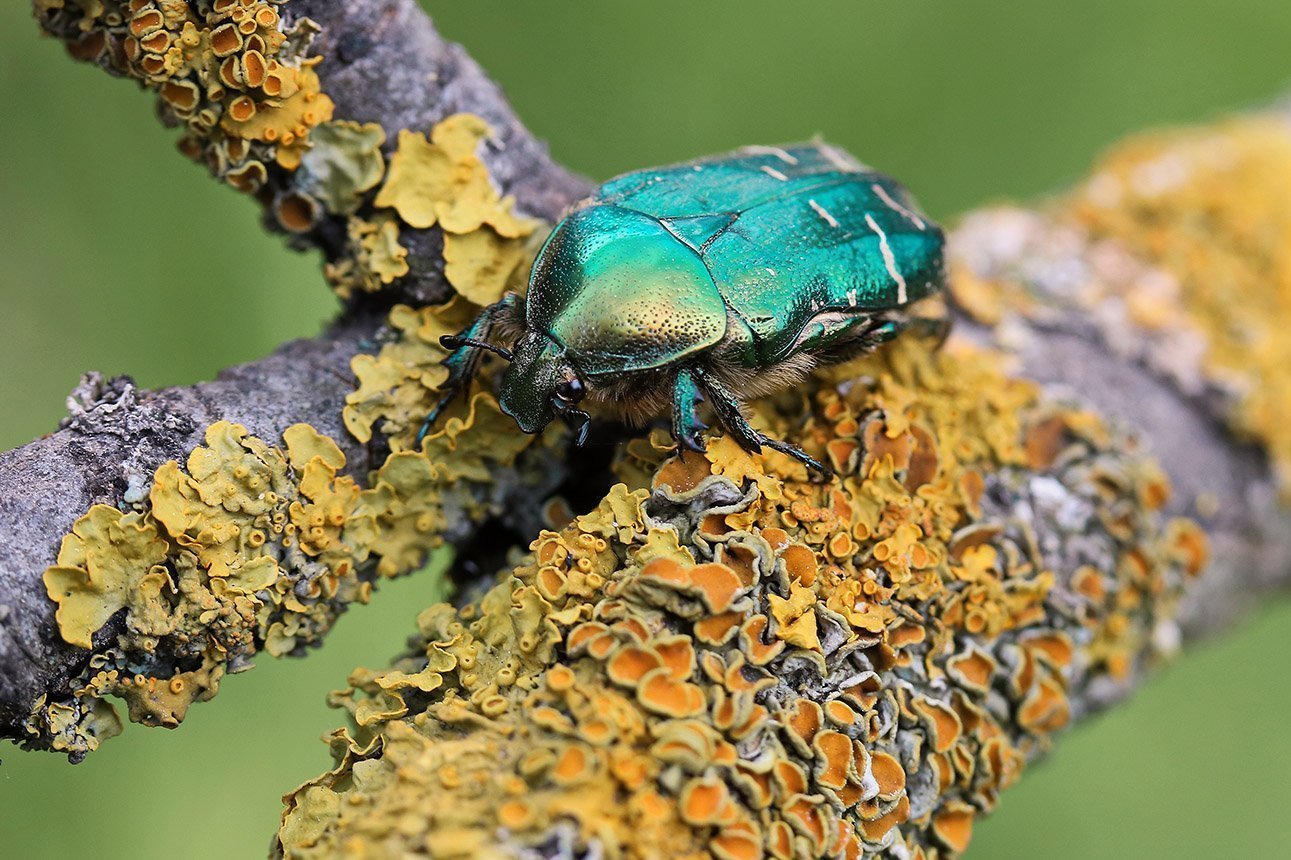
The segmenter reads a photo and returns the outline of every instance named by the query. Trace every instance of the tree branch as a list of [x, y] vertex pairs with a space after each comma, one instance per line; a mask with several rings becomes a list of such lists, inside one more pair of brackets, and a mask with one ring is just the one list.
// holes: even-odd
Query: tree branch
[[[79, 757], [114, 727], [101, 697], [124, 696], [135, 720], [171, 725], [258, 650], [298, 653], [378, 576], [407, 570], [438, 540], [464, 540], [482, 519], [509, 513], [536, 536], [530, 554], [477, 603], [429, 608], [419, 619], [420, 641], [387, 672], [356, 672], [338, 701], [354, 724], [333, 736], [336, 767], [291, 795], [278, 842], [283, 854], [431, 852], [435, 855], [565, 857], [599, 853], [935, 857], [963, 851], [973, 822], [1063, 728], [1131, 691], [1186, 636], [1218, 628], [1290, 573], [1285, 496], [1291, 445], [1284, 346], [1291, 135], [1278, 117], [1132, 145], [1110, 158], [1086, 187], [1044, 211], [1002, 210], [971, 216], [953, 238], [952, 293], [959, 333], [945, 350], [913, 338], [753, 408], [755, 422], [832, 464], [841, 480], [811, 484], [801, 466], [775, 453], [752, 456], [715, 434], [705, 455], [678, 457], [661, 437], [622, 445], [613, 489], [588, 471], [574, 477], [602, 503], [573, 519], [545, 501], [564, 474], [557, 433], [527, 445], [482, 391], [419, 451], [410, 443], [438, 377], [436, 339], [510, 282], [537, 227], [512, 211], [550, 218], [586, 186], [550, 163], [461, 50], [442, 42], [411, 3], [290, 3], [226, 44], [235, 3], [183, 4], [115, 19], [73, 3], [37, 3], [46, 26], [84, 56], [159, 91], [165, 118], [185, 126], [185, 150], [263, 202], [273, 225], [324, 251], [332, 284], [350, 300], [351, 316], [328, 334], [194, 388], [141, 394], [126, 382], [87, 381], [64, 431], [0, 458], [1, 715], [6, 734]], [[377, 312], [396, 301], [439, 302], [458, 295], [448, 307]], [[1233, 214], [1257, 214], [1270, 229], [1250, 236]], [[268, 52], [278, 65], [262, 79], [254, 58]]]
[[[144, 501], [156, 470], [170, 459], [183, 464], [217, 420], [243, 424], [253, 435], [275, 444], [289, 425], [304, 422], [340, 444], [346, 459], [345, 473], [363, 479], [383, 461], [388, 447], [380, 440], [363, 446], [343, 428], [340, 412], [355, 383], [350, 361], [390, 338], [381, 309], [402, 298], [441, 304], [454, 294], [444, 277], [441, 230], [403, 230], [399, 237], [410, 249], [410, 271], [385, 292], [359, 294], [347, 319], [315, 340], [290, 344], [266, 359], [227, 371], [215, 382], [154, 392], [138, 391], [128, 379], [104, 381], [93, 375], [68, 400], [73, 413], [58, 432], [0, 456], [0, 734], [30, 744], [60, 746], [75, 758], [84, 754], [86, 739], [55, 741], [50, 725], [27, 726], [34, 709], [72, 700], [76, 686], [85, 682], [91, 659], [116, 641], [126, 620], [119, 614], [98, 633], [94, 651], [71, 645], [61, 636], [41, 576], [55, 561], [61, 539], [92, 505], [128, 506]], [[443, 40], [413, 0], [298, 2], [282, 5], [281, 31], [289, 31], [307, 17], [319, 28], [310, 53], [323, 58], [315, 68], [323, 91], [336, 102], [336, 119], [381, 125], [390, 151], [401, 129], [425, 131], [448, 115], [466, 110], [487, 119], [492, 133], [479, 151], [501, 193], [514, 195], [519, 209], [548, 219], [585, 192], [585, 182], [552, 163], [545, 149], [520, 125], [498, 89], [459, 47]], [[74, 56], [99, 62], [114, 73], [139, 78], [136, 67], [118, 62], [125, 36], [99, 19], [83, 32], [80, 6], [60, 6], [43, 11], [45, 27], [66, 39]], [[267, 226], [282, 231], [275, 207], [311, 181], [305, 171], [278, 168], [269, 145], [254, 141], [241, 163], [267, 165], [263, 185], [235, 186], [256, 193], [266, 205]], [[491, 502], [483, 512], [462, 506], [450, 512], [442, 534], [451, 541], [466, 541], [481, 518], [512, 508], [517, 482], [477, 482], [473, 496]], [[347, 215], [321, 212], [314, 224], [291, 241], [315, 245], [333, 262], [355, 251], [345, 237]], [[185, 135], [205, 134], [203, 153], [226, 180], [237, 173], [223, 153], [234, 139], [189, 121]], [[546, 483], [559, 482], [562, 469], [555, 461], [530, 469]], [[182, 121], [162, 98], [163, 116], [173, 123]], [[149, 660], [148, 673], [167, 677], [166, 667]], [[82, 708], [62, 722], [84, 723]], [[375, 563], [357, 575], [370, 581]], [[370, 195], [360, 211], [371, 211]]]

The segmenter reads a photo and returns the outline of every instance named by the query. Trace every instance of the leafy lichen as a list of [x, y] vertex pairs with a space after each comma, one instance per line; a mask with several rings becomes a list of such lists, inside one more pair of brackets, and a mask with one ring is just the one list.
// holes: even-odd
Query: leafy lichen
[[[435, 463], [425, 452], [399, 451], [374, 472], [368, 489], [342, 473], [346, 460], [336, 443], [304, 423], [287, 428], [282, 449], [268, 444], [234, 423], [218, 422], [206, 430], [206, 445], [191, 452], [185, 468], [171, 460], [157, 469], [146, 505], [129, 512], [98, 504], [77, 521], [44, 578], [62, 637], [71, 644], [96, 651], [72, 699], [37, 703], [29, 724], [32, 745], [51, 745], [74, 754], [92, 749], [104, 732], [105, 695], [124, 696], [134, 721], [176, 726], [191, 702], [212, 697], [225, 670], [243, 668], [261, 648], [279, 656], [318, 642], [347, 604], [368, 600], [374, 576], [394, 576], [416, 568], [443, 538], [446, 503], [460, 516], [482, 516], [487, 508], [474, 501], [471, 484], [501, 462], [510, 463], [522, 444], [462, 455], [457, 465]], [[481, 393], [468, 414], [427, 440], [427, 452], [441, 446], [466, 450], [456, 436], [473, 428], [495, 403]], [[470, 434], [473, 442], [490, 434]]]
[[1279, 115], [1235, 119], [1206, 128], [1146, 134], [1117, 145], [1076, 190], [1040, 213], [1008, 208], [981, 212], [967, 218], [951, 246], [952, 290], [957, 305], [975, 320], [993, 328], [1000, 343], [1012, 348], [1031, 326], [1014, 326], [1012, 320], [1071, 314], [1080, 324], [1101, 328], [1107, 347], [1127, 360], [1140, 362], [1175, 385], [1185, 396], [1216, 405], [1236, 435], [1259, 443], [1270, 453], [1284, 497], [1291, 498], [1291, 349], [1278, 324], [1291, 310], [1291, 169], [1291, 123]]
[[319, 125], [312, 134], [310, 150], [302, 157], [300, 172], [300, 189], [319, 200], [327, 211], [338, 214], [350, 215], [359, 208], [367, 192], [379, 185], [385, 174], [385, 161], [381, 149], [386, 139], [385, 131], [376, 123], [361, 124], [348, 121], [336, 121]]
[[105, 505], [94, 507], [74, 525], [72, 532], [64, 538], [56, 564], [45, 573], [45, 581], [49, 597], [59, 604], [56, 619], [65, 640], [84, 648], [92, 647], [91, 637], [115, 613], [126, 606], [145, 578], [159, 575], [153, 570], [165, 560], [168, 546], [158, 535], [157, 525], [138, 514], [127, 514]]
[[[340, 295], [379, 290], [408, 272], [401, 255], [384, 250], [399, 248], [397, 222], [416, 231], [437, 227], [442, 231], [446, 278], [459, 295], [479, 306], [494, 303], [508, 286], [515, 287], [534, 251], [531, 240], [543, 222], [515, 215], [513, 199], [500, 195], [478, 150], [491, 133], [488, 124], [478, 116], [463, 113], [449, 116], [432, 128], [429, 137], [419, 131], [401, 130], [382, 182], [372, 201], [373, 214], [350, 214], [349, 227], [354, 253], [330, 264], [325, 271]], [[325, 200], [329, 211], [353, 213], [355, 208], [337, 209], [332, 201]]]
[[[324, 274], [341, 297], [390, 288], [409, 274], [407, 230], [442, 230], [446, 278], [459, 293], [479, 305], [489, 304], [524, 275], [541, 221], [516, 215], [514, 200], [499, 193], [479, 152], [492, 134], [483, 118], [463, 113], [447, 117], [428, 132], [402, 129], [387, 164], [385, 128], [334, 117], [335, 105], [323, 90], [318, 70], [327, 58], [309, 53], [318, 26], [308, 18], [282, 14], [289, 0], [35, 0], [34, 10], [45, 29], [64, 40], [73, 55], [135, 80], [157, 93], [163, 119], [184, 129], [180, 150], [235, 188], [256, 196], [282, 230], [329, 247]], [[337, 225], [343, 227], [342, 242], [336, 243]]]
[[752, 456], [724, 436], [711, 437], [706, 455], [677, 455], [659, 435], [626, 443], [617, 466], [623, 479], [594, 510], [536, 538], [524, 560], [477, 603], [435, 606], [419, 616], [420, 643], [388, 671], [357, 670], [336, 703], [350, 711], [353, 726], [332, 736], [335, 768], [290, 795], [278, 844], [287, 857], [429, 854], [438, 857], [674, 856], [679, 857], [947, 857], [963, 851], [975, 820], [1072, 716], [1072, 692], [1089, 684], [1123, 684], [1154, 655], [1154, 640], [1184, 582], [1204, 563], [1204, 539], [1195, 526], [1158, 515], [1169, 490], [1157, 468], [1126, 453], [1125, 441], [1087, 412], [1042, 399], [1034, 385], [1008, 377], [994, 356], [960, 345], [940, 354], [905, 340], [806, 388], [754, 405], [753, 422], [832, 462], [841, 477], [829, 483], [811, 483], [799, 463], [774, 452]]
[[1291, 125], [1282, 116], [1238, 119], [1208, 129], [1143, 136], [1117, 145], [1070, 202], [1071, 216], [1096, 239], [1112, 239], [1166, 273], [1165, 279], [1145, 279], [1125, 297], [1135, 323], [1149, 329], [1187, 329], [1202, 332], [1205, 345], [1204, 366], [1211, 379], [1233, 396], [1232, 422], [1236, 430], [1267, 445], [1276, 462], [1284, 492], [1291, 496], [1291, 344], [1280, 324], [1291, 312]]
[[279, 9], [282, 3], [253, 0], [201, 0], [191, 3], [165, 0], [36, 0], [35, 10], [45, 29], [63, 38], [73, 56], [134, 79], [157, 93], [164, 117], [186, 128], [180, 150], [207, 163], [218, 176], [244, 191], [254, 192], [264, 184], [269, 163], [294, 171], [308, 146], [311, 130], [330, 119], [335, 106], [322, 91], [313, 66], [319, 58], [305, 59], [314, 25], [306, 18], [287, 29]]

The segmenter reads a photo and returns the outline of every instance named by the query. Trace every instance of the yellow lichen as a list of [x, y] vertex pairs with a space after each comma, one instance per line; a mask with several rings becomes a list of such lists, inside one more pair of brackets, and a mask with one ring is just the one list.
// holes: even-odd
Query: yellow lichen
[[447, 370], [439, 364], [447, 354], [439, 343], [439, 337], [455, 333], [465, 326], [475, 308], [459, 299], [443, 307], [415, 310], [401, 304], [390, 312], [389, 324], [398, 334], [398, 338], [384, 345], [377, 355], [357, 354], [350, 363], [359, 384], [346, 398], [343, 417], [347, 430], [362, 443], [371, 440], [374, 427], [380, 430], [395, 451], [410, 448], [423, 420], [440, 396], [437, 389], [447, 378]]
[[125, 607], [142, 579], [166, 558], [167, 544], [158, 537], [158, 527], [138, 514], [127, 514], [106, 505], [95, 505], [75, 523], [71, 533], [64, 537], [56, 564], [45, 572], [44, 579], [50, 599], [58, 603], [56, 619], [65, 641], [83, 648], [92, 648], [91, 638], [117, 611]]
[[518, 218], [512, 213], [513, 201], [499, 195], [477, 151], [479, 144], [491, 134], [487, 122], [472, 114], [455, 114], [444, 119], [433, 128], [429, 141], [424, 134], [406, 129], [400, 132], [396, 151], [390, 160], [388, 175], [374, 205], [394, 208], [404, 222], [420, 230], [439, 225], [444, 231], [461, 235], [474, 232], [487, 225], [501, 237], [518, 239], [531, 233], [538, 224], [530, 220]]
[[291, 95], [270, 100], [253, 108], [243, 117], [231, 109], [225, 112], [220, 124], [226, 131], [241, 138], [275, 145], [275, 159], [278, 165], [288, 170], [294, 170], [300, 165], [302, 157], [309, 145], [310, 132], [318, 125], [331, 120], [335, 105], [321, 90], [317, 74], [312, 68], [322, 59], [317, 57], [303, 62], [295, 69], [283, 69], [283, 92], [290, 91]]
[[[445, 856], [502, 857], [561, 839], [571, 850], [631, 857], [853, 857], [890, 850], [894, 856], [945, 857], [964, 850], [976, 814], [989, 810], [1026, 761], [1070, 717], [1068, 694], [1078, 669], [1113, 674], [1148, 659], [1152, 629], [1201, 552], [1190, 530], [1157, 522], [1160, 472], [1121, 453], [1118, 439], [1086, 414], [1042, 402], [1036, 387], [1006, 377], [996, 357], [959, 344], [940, 354], [907, 340], [836, 374], [780, 399], [753, 405], [753, 421], [817, 454], [839, 441], [872, 440], [834, 482], [812, 483], [795, 462], [775, 455], [749, 455], [714, 437], [706, 455], [673, 456], [659, 440], [631, 442], [619, 468], [633, 483], [615, 485], [596, 509], [534, 539], [528, 556], [476, 604], [436, 606], [418, 618], [422, 643], [387, 672], [357, 671], [336, 703], [352, 712], [355, 729], [333, 736], [337, 767], [289, 797], [279, 847], [292, 857], [328, 856], [339, 851], [393, 855], [431, 845]], [[1079, 496], [1091, 519], [1076, 532], [1106, 534], [1109, 554], [1097, 571], [1098, 589], [1064, 590], [1002, 499], [1025, 497], [1027, 481], [1041, 478]], [[1033, 472], [1027, 440], [1041, 428], [1062, 434], [1063, 460]], [[1126, 598], [1150, 589], [1156, 603]]]
[[[457, 114], [445, 118], [432, 129], [430, 139], [418, 132], [402, 130], [384, 182], [376, 196], [374, 206], [392, 209], [405, 224], [418, 230], [438, 226], [444, 233], [445, 277], [458, 293], [478, 305], [492, 304], [509, 287], [518, 286], [534, 250], [529, 240], [542, 222], [514, 215], [514, 200], [500, 196], [476, 150], [491, 132], [480, 116]], [[344, 272], [334, 274], [334, 282], [345, 283]]]
[[1125, 296], [1136, 323], [1150, 329], [1192, 329], [1205, 333], [1205, 366], [1212, 379], [1235, 396], [1234, 427], [1267, 445], [1276, 462], [1284, 491], [1291, 487], [1291, 343], [1278, 323], [1291, 315], [1291, 126], [1282, 117], [1238, 119], [1209, 129], [1142, 136], [1117, 146], [1069, 203], [1069, 214], [1096, 238], [1111, 238], [1168, 274], [1168, 278], [1144, 279]]
[[[226, 667], [242, 668], [260, 647], [281, 655], [318, 641], [345, 604], [368, 599], [372, 578], [362, 568], [371, 559], [375, 575], [392, 576], [414, 569], [440, 541], [445, 524], [442, 506], [447, 495], [457, 510], [470, 509], [470, 485], [492, 456], [486, 451], [462, 457], [462, 472], [437, 467], [421, 452], [396, 453], [375, 473], [367, 490], [342, 473], [347, 459], [335, 441], [302, 424], [286, 429], [283, 449], [266, 444], [239, 425], [219, 421], [206, 429], [206, 445], [192, 451], [184, 468], [172, 460], [157, 469], [146, 507], [127, 513], [99, 504], [77, 521], [45, 579], [62, 637], [71, 644], [91, 649], [94, 636], [119, 612], [122, 621], [105, 655], [95, 655], [73, 700], [39, 704], [28, 724], [33, 733], [75, 754], [92, 748], [108, 731], [97, 702], [107, 694], [125, 697], [133, 720], [168, 726], [179, 724], [191, 702], [213, 697]], [[199, 663], [201, 667], [159, 676], [126, 672], [139, 655], [166, 654], [166, 663]], [[474, 419], [455, 424], [455, 435], [468, 430]], [[497, 458], [508, 462], [514, 453], [498, 453]], [[464, 439], [449, 442], [466, 451]]]
[[480, 229], [466, 234], [445, 233], [444, 244], [445, 277], [459, 295], [472, 303], [483, 306], [497, 301], [508, 288], [519, 286], [519, 280], [528, 276], [526, 267], [533, 255], [532, 248], [523, 242], [507, 239], [488, 229]]
[[324, 275], [341, 298], [348, 298], [356, 291], [376, 292], [409, 273], [410, 269], [407, 259], [408, 250], [399, 244], [399, 227], [396, 219], [386, 214], [376, 214], [372, 222], [353, 215], [348, 221], [349, 255], [325, 265]]
[[[395, 452], [411, 449], [421, 425], [443, 394], [438, 388], [448, 376], [441, 362], [447, 354], [438, 341], [441, 336], [460, 331], [478, 311], [478, 307], [459, 298], [444, 306], [415, 309], [396, 305], [388, 321], [399, 337], [383, 345], [378, 355], [356, 355], [350, 363], [359, 385], [346, 399], [343, 416], [347, 428], [360, 442], [371, 440], [374, 429], [379, 430]], [[507, 464], [534, 440], [515, 429], [513, 420], [502, 414], [493, 395], [482, 391], [454, 402], [424, 444], [424, 453], [443, 470], [446, 479], [490, 480], [486, 464]]]

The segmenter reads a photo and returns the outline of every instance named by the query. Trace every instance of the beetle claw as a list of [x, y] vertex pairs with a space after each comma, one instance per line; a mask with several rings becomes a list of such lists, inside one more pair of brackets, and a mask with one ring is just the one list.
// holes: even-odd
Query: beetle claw
[[763, 437], [759, 441], [768, 447], [794, 458], [808, 467], [809, 474], [814, 473], [815, 477], [820, 479], [819, 482], [824, 483], [836, 476], [834, 471], [791, 444], [774, 439]]
[[424, 440], [444, 409], [457, 393], [457, 388], [450, 388], [440, 399], [428, 414], [421, 426], [415, 438], [414, 448], [419, 451]]
[[703, 442], [702, 434], [702, 430], [708, 428], [699, 428], [701, 432], [681, 434], [676, 440], [681, 447], [700, 454], [706, 453], [706, 447]]

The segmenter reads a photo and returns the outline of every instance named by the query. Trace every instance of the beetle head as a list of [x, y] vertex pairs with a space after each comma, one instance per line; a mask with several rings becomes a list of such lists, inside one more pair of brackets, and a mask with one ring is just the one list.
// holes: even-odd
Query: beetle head
[[555, 417], [561, 417], [573, 430], [577, 444], [582, 445], [586, 438], [591, 417], [576, 406], [586, 393], [586, 386], [566, 357], [563, 348], [543, 332], [529, 330], [514, 350], [514, 359], [502, 378], [499, 402], [503, 412], [513, 417], [523, 431], [531, 434], [539, 432]]

